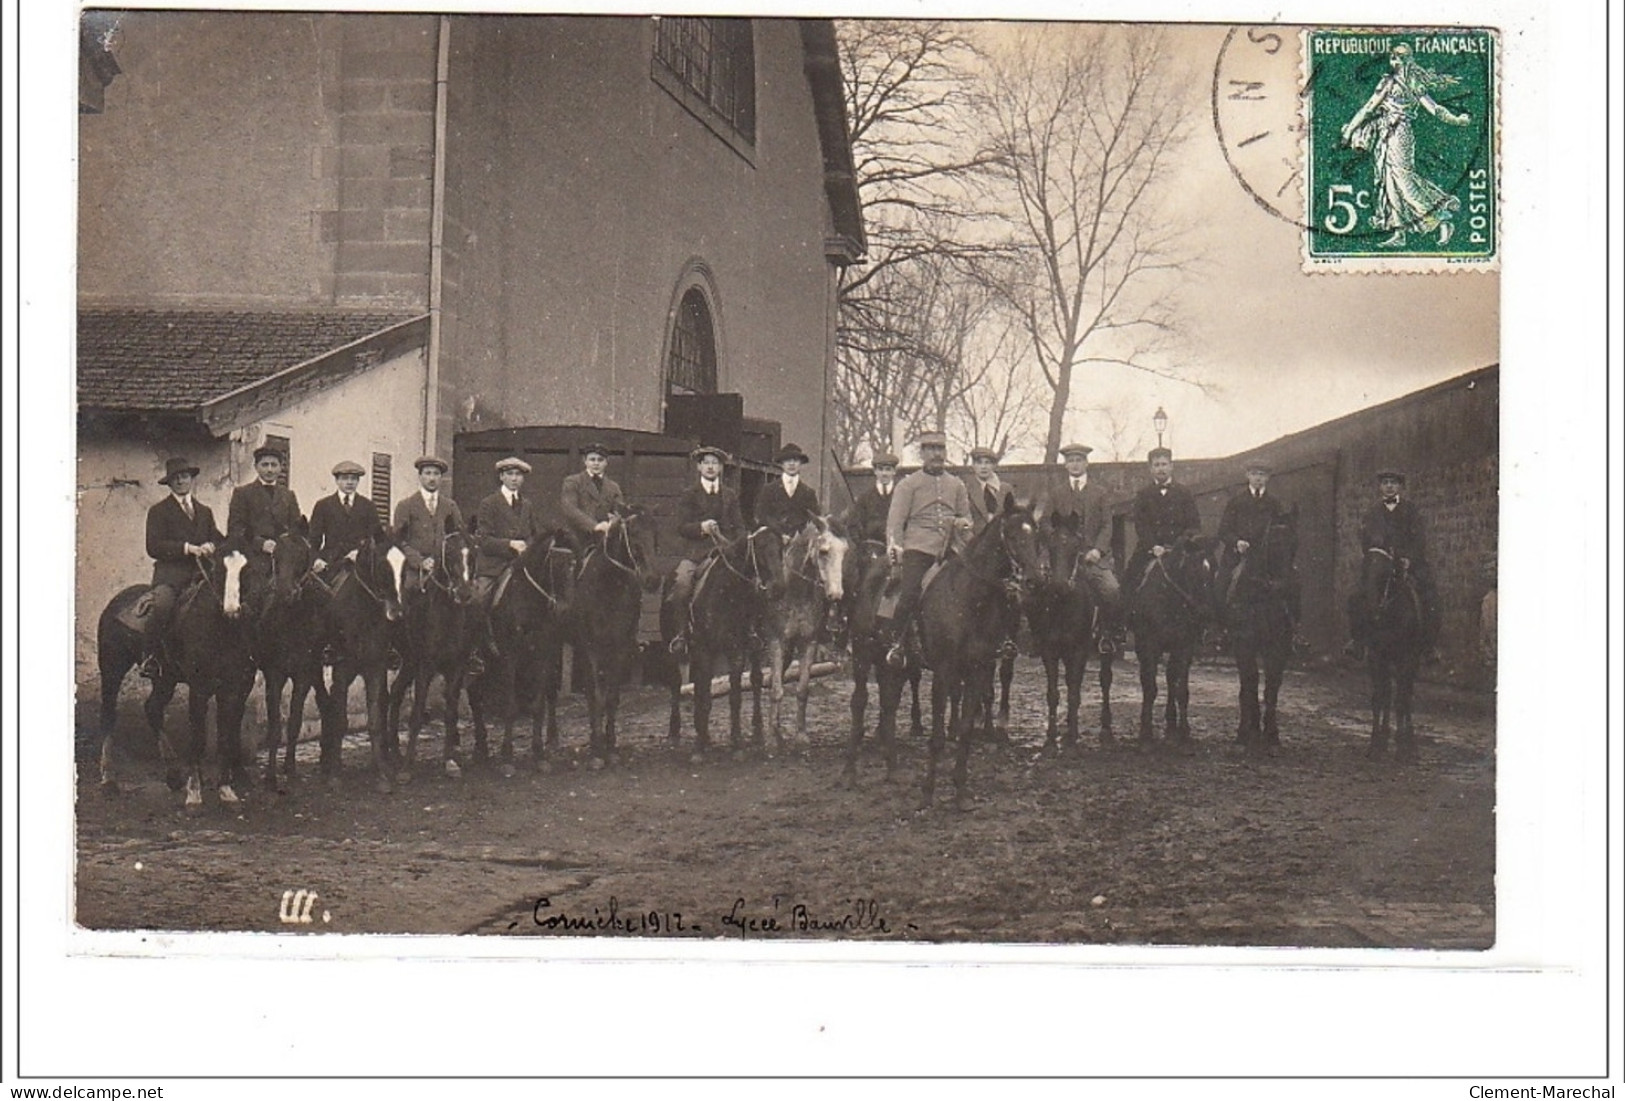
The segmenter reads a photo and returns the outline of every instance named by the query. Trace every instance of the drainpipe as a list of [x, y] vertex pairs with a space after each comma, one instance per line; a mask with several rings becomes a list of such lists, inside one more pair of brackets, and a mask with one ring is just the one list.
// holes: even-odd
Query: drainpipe
[[441, 345], [445, 178], [445, 157], [447, 137], [447, 83], [449, 67], [450, 16], [442, 15], [439, 22], [437, 49], [435, 123], [431, 209], [431, 263], [429, 285], [429, 304], [430, 320], [426, 370], [423, 441], [425, 454], [436, 454], [440, 379], [440, 351]]

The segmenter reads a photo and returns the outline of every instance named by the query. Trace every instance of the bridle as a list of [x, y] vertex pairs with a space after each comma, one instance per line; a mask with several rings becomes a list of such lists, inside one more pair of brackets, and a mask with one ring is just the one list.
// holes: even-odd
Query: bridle
[[[1165, 563], [1166, 554], [1160, 558], [1154, 558], [1152, 565], [1162, 576], [1167, 585], [1192, 609], [1198, 611], [1204, 610], [1202, 604], [1183, 587], [1177, 581], [1169, 571]], [[1182, 562], [1191, 551], [1184, 548], [1175, 548], [1167, 553], [1179, 553]], [[1146, 577], [1149, 579], [1149, 569]], [[1145, 587], [1142, 581], [1141, 588]]]
[[[601, 546], [595, 546], [589, 550], [582, 563], [583, 573], [588, 562], [601, 553], [606, 561], [618, 569], [634, 577], [638, 577], [637, 555], [631, 536], [629, 520], [617, 514], [611, 517], [611, 528], [602, 534]], [[611, 538], [618, 535], [618, 543], [625, 548], [627, 561], [623, 562], [612, 553]]]
[[757, 537], [774, 530], [764, 525], [754, 530], [743, 538], [746, 556], [751, 572], [748, 576], [734, 565], [728, 554], [729, 545], [712, 534], [712, 541], [716, 543], [716, 561], [721, 563], [728, 571], [760, 591], [767, 591], [771, 585], [763, 581], [763, 569], [756, 546]]
[[[1011, 513], [996, 519], [993, 524], [997, 528], [999, 543], [999, 553], [1009, 571], [1007, 575], [996, 574], [990, 575], [984, 573], [971, 562], [968, 548], [960, 560], [967, 573], [977, 579], [994, 586], [1001, 586], [1008, 582], [1019, 586], [1025, 582], [1025, 574], [1018, 559], [1011, 551], [1006, 526], [1017, 514]], [[1022, 519], [1022, 523], [1030, 523], [1030, 520]]]
[[[532, 588], [542, 596], [552, 608], [557, 608], [561, 603], [561, 599], [537, 581], [530, 571], [529, 563], [521, 563], [519, 567], [519, 572]], [[559, 555], [569, 556], [573, 553], [568, 547], [561, 547], [551, 542], [546, 553], [549, 566], [548, 573], [551, 578], [552, 571], [551, 564], [554, 556]]]

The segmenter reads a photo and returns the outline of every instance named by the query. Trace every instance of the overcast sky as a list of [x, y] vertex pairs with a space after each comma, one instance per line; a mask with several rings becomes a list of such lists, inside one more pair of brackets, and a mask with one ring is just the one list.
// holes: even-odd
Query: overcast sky
[[[1170, 418], [1168, 441], [1180, 456], [1224, 456], [1499, 360], [1499, 275], [1459, 271], [1435, 275], [1304, 274], [1300, 268], [1300, 230], [1263, 209], [1238, 185], [1223, 155], [1210, 118], [1209, 92], [1225, 26], [1170, 26], [1167, 41], [1176, 64], [1190, 73], [1192, 123], [1175, 168], [1178, 203], [1169, 213], [1189, 220], [1192, 244], [1204, 261], [1182, 286], [1184, 370], [1213, 386], [1213, 394], [1124, 368], [1092, 367], [1082, 376], [1073, 409], [1113, 403], [1144, 425], [1143, 447], [1155, 441], [1150, 418], [1160, 403]], [[1073, 413], [1066, 433], [1097, 445], [1105, 432], [1100, 420]], [[1041, 457], [1023, 450], [1009, 458], [1020, 462]]]

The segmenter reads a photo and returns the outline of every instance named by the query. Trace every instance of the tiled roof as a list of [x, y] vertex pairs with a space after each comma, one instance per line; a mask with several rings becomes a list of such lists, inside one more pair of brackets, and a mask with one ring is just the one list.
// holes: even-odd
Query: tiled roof
[[78, 398], [81, 408], [141, 412], [183, 412], [386, 329], [417, 317], [411, 312], [151, 310], [139, 309], [82, 309], [78, 315]]

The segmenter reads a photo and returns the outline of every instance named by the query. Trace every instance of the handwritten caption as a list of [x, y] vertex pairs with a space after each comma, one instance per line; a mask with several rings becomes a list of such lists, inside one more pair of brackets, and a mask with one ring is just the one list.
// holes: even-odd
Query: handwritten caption
[[[619, 899], [612, 895], [604, 906], [593, 906], [590, 911], [557, 908], [548, 896], [537, 897], [532, 907], [528, 925], [549, 932], [668, 937], [681, 936], [793, 937], [802, 935], [835, 933], [857, 936], [886, 936], [918, 931], [913, 923], [898, 924], [883, 913], [877, 900], [863, 897], [843, 900], [835, 906], [818, 909], [806, 903], [774, 896], [764, 905], [754, 905], [744, 897], [735, 897], [726, 912], [700, 916], [667, 909], [624, 909]], [[509, 922], [508, 931], [515, 931], [528, 922], [520, 918]]]

